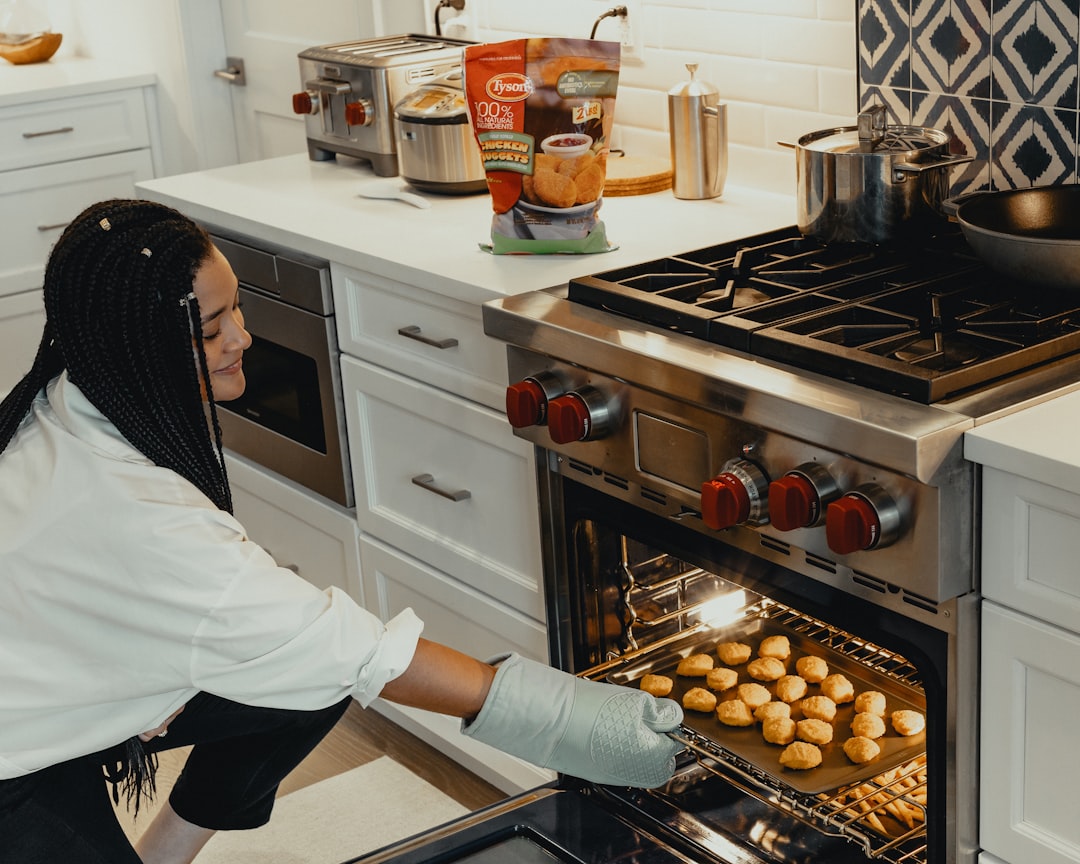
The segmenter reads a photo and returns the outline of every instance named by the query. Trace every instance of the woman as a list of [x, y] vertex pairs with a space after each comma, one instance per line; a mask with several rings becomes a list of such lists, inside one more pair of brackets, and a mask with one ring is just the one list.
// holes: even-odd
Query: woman
[[[409, 610], [384, 624], [337, 590], [320, 591], [272, 561], [234, 519], [215, 404], [244, 392], [243, 351], [249, 346], [233, 271], [201, 227], [172, 209], [142, 200], [111, 200], [91, 206], [67, 227], [49, 258], [44, 287], [47, 323], [32, 369], [0, 406], [0, 848], [5, 862], [127, 863], [190, 862], [216, 829], [252, 828], [268, 821], [278, 783], [328, 732], [354, 697], [365, 706], [378, 697], [463, 718], [463, 733], [540, 765], [600, 782], [655, 787], [670, 778], [678, 748], [666, 735], [682, 718], [678, 705], [638, 691], [585, 681], [514, 655], [486, 664], [419, 637], [423, 625]], [[115, 818], [108, 795], [122, 788], [137, 811], [141, 795], [152, 793], [155, 752], [195, 744], [171, 795], [132, 850]]]

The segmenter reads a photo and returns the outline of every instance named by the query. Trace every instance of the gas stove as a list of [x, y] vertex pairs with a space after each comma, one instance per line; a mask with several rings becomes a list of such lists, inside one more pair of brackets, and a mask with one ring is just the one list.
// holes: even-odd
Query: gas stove
[[570, 280], [568, 299], [719, 345], [928, 404], [965, 394], [1018, 372], [1080, 351], [1080, 293], [1034, 289], [994, 274], [973, 256], [959, 232], [936, 237], [920, 248], [820, 243], [788, 228], [637, 265]]

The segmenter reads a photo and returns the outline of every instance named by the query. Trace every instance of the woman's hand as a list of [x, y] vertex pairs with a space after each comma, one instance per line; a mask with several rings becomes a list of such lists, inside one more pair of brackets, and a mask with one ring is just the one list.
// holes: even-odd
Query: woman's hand
[[184, 706], [181, 706], [160, 725], [151, 730], [139, 734], [139, 739], [145, 743], [150, 741], [155, 737], [166, 737], [169, 724], [184, 710]]

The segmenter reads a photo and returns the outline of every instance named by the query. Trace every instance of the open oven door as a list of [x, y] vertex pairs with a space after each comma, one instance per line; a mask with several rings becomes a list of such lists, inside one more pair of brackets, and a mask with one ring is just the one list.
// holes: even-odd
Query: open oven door
[[[628, 814], [620, 812], [619, 802], [605, 795], [599, 786], [554, 784], [523, 793], [423, 833], [346, 862], [350, 864], [529, 864], [612, 864], [616, 861], [637, 864], [693, 864], [702, 860], [676, 847], [683, 842], [677, 837], [660, 837], [649, 833]], [[723, 864], [750, 864], [758, 859], [747, 857], [744, 851]]]

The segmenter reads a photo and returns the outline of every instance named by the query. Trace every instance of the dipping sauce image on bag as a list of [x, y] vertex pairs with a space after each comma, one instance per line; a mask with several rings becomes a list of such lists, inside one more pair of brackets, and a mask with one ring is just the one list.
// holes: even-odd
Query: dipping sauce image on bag
[[493, 209], [490, 251], [496, 254], [588, 253], [609, 251], [604, 224], [599, 218], [619, 74], [620, 44], [589, 39], [531, 38], [465, 47], [464, 58], [465, 89], [472, 127], [480, 149]]

